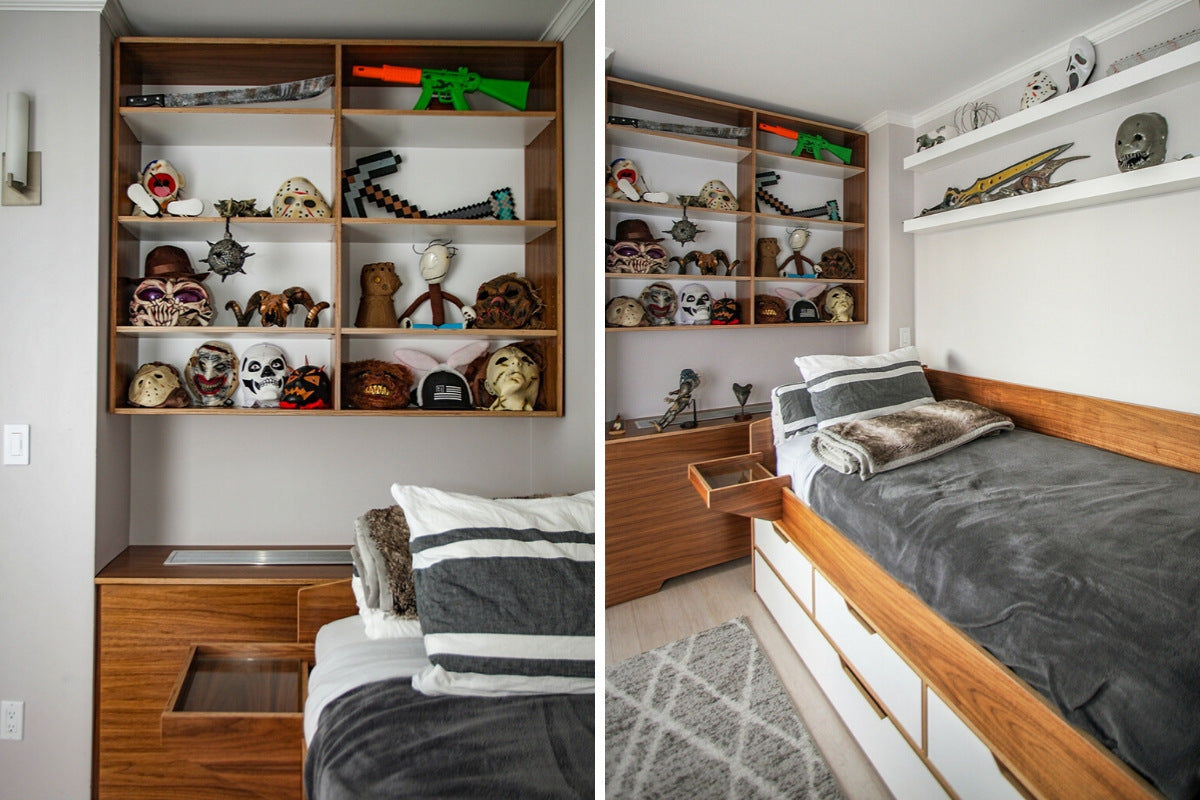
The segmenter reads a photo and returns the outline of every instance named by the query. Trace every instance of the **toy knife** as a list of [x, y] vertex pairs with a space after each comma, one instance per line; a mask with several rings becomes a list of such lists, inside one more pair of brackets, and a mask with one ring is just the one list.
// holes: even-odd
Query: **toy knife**
[[609, 124], [622, 125], [647, 130], [722, 138], [739, 138], [749, 135], [750, 127], [740, 127], [699, 126], [685, 124], [658, 122], [618, 116], [609, 116], [607, 120]]
[[125, 98], [125, 107], [160, 107], [173, 108], [226, 105], [297, 100], [313, 97], [322, 93], [332, 85], [334, 78], [333, 74], [314, 78], [255, 87], [194, 93], [133, 95]]

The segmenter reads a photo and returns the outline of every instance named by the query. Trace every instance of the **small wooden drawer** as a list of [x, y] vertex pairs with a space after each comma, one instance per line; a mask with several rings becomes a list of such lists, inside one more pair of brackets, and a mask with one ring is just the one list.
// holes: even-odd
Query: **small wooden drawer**
[[790, 476], [776, 476], [762, 464], [764, 454], [757, 452], [689, 464], [688, 471], [691, 483], [710, 509], [752, 518], [777, 520], [782, 518], [782, 489], [790, 484]]
[[263, 797], [300, 797], [303, 761], [303, 715], [308, 676], [313, 660], [312, 643], [224, 643], [192, 645], [161, 718], [162, 745]]

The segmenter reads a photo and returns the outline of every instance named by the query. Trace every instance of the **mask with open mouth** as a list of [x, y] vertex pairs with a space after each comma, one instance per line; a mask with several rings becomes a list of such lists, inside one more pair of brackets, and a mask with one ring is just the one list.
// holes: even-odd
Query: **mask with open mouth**
[[1146, 112], [1133, 115], [1124, 120], [1119, 127], [1115, 139], [1115, 153], [1118, 169], [1123, 172], [1160, 164], [1165, 161], [1168, 127], [1166, 119], [1160, 114], [1152, 112]]
[[227, 343], [216, 341], [208, 341], [196, 348], [186, 364], [184, 374], [186, 386], [196, 405], [208, 407], [232, 406], [232, 398], [239, 385], [238, 370], [238, 360], [232, 348]]

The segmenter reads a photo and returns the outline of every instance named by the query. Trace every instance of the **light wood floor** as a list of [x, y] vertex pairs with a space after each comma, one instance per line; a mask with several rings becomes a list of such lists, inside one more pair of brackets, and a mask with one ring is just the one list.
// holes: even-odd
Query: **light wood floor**
[[893, 798], [767, 610], [752, 590], [750, 558], [744, 558], [668, 581], [658, 593], [607, 608], [605, 628], [606, 665], [611, 665], [627, 658], [745, 615], [788, 691], [802, 720], [811, 732], [849, 800], [877, 800]]

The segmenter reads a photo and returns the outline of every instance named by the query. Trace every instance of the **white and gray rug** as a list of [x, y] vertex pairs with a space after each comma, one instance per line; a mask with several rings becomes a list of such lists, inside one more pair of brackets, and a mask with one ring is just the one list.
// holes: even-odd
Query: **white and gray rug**
[[605, 741], [606, 797], [613, 798], [705, 799], [796, 798], [841, 799], [843, 794], [745, 619], [740, 618], [623, 661], [606, 670]]

